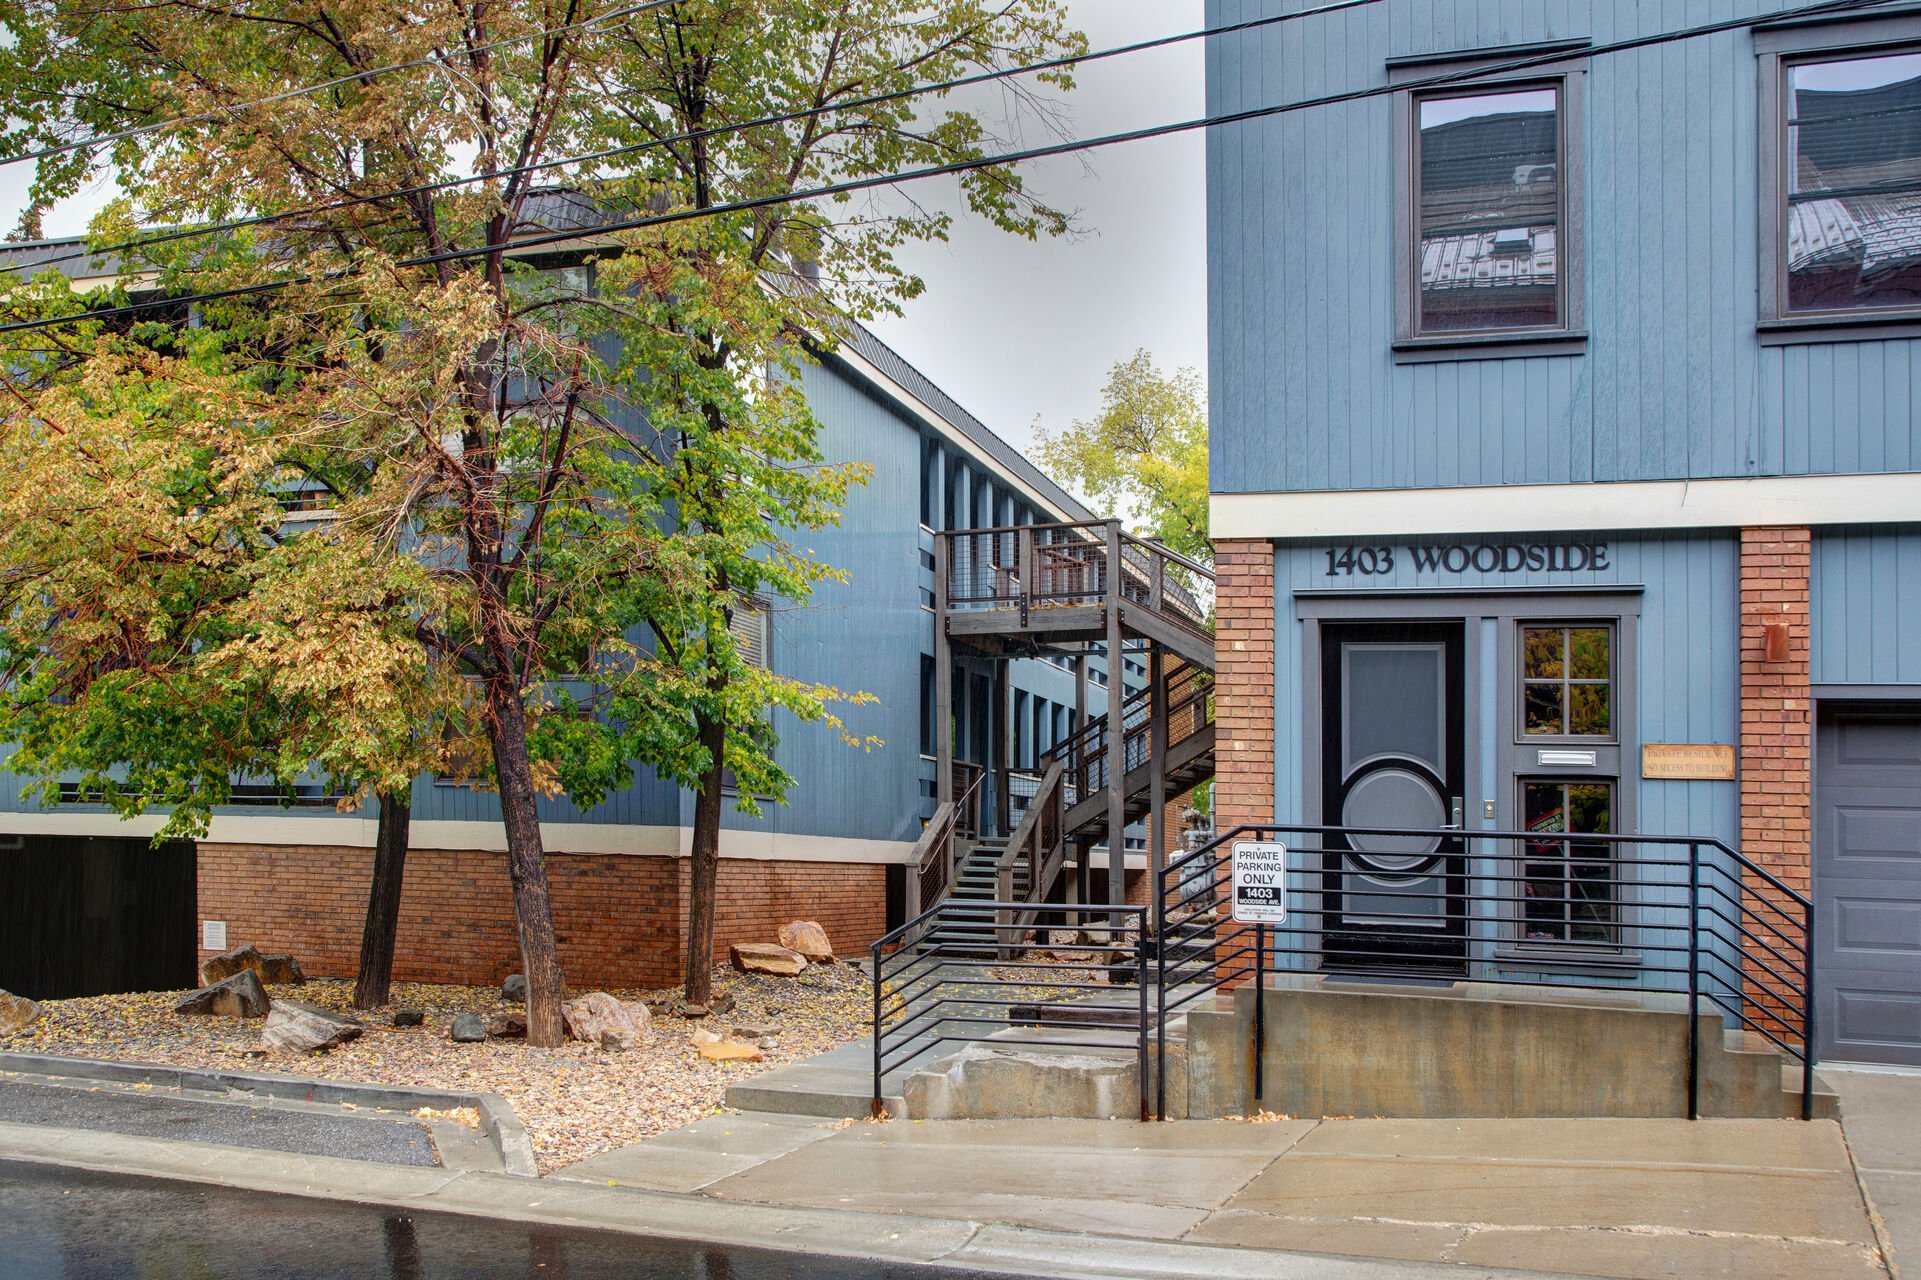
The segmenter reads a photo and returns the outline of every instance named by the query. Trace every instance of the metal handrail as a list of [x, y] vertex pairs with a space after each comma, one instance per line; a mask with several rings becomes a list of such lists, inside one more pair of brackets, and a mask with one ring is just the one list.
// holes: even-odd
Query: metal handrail
[[[957, 860], [955, 850], [961, 815], [967, 811], [985, 777], [984, 771], [978, 773], [965, 791], [957, 799], [939, 804], [910, 854], [908, 864], [914, 868], [917, 901], [922, 904], [941, 896], [954, 881]], [[939, 879], [932, 878], [937, 870]]]
[[[1469, 942], [1522, 947], [1547, 943], [1501, 981], [1544, 986], [1571, 985], [1569, 970], [1615, 969], [1614, 977], [1641, 975], [1680, 981], [1688, 1001], [1687, 1110], [1690, 1119], [1699, 1115], [1700, 1022], [1703, 1003], [1801, 1064], [1801, 1115], [1811, 1117], [1815, 1044], [1814, 911], [1811, 899], [1727, 844], [1711, 837], [1246, 823], [1170, 860], [1159, 874], [1154, 902], [1157, 919], [1157, 1052], [1164, 1061], [1169, 1013], [1250, 976], [1262, 987], [1271, 957], [1291, 957], [1305, 970], [1336, 955], [1343, 970], [1409, 974], [1433, 969], [1403, 950], [1361, 949], [1341, 930], [1330, 949], [1327, 896], [1344, 894], [1338, 869], [1310, 869], [1305, 906], [1290, 905], [1287, 924], [1270, 927], [1221, 921], [1232, 844], [1249, 838], [1314, 837], [1314, 856], [1350, 852], [1350, 837], [1402, 837], [1428, 842], [1438, 857], [1460, 859], [1460, 869], [1445, 874], [1457, 887], [1436, 891], [1369, 883], [1366, 893], [1387, 902], [1421, 900], [1443, 908], [1431, 917], [1460, 928], [1463, 967]], [[1512, 936], [1547, 918], [1527, 912], [1561, 908], [1566, 935], [1549, 940]], [[1576, 938], [1576, 908], [1600, 909], [1590, 925], [1604, 931], [1600, 939]], [[1256, 998], [1256, 1093], [1259, 1097], [1263, 1001]], [[1529, 874], [1528, 863], [1561, 866], [1557, 875]], [[1666, 869], [1677, 878], [1657, 880], [1638, 874], [1648, 868]], [[1577, 877], [1577, 868], [1606, 868], [1606, 878]], [[1516, 864], [1508, 875], [1488, 867], [1504, 858]], [[1540, 891], [1552, 882], [1562, 885], [1559, 895]], [[1674, 851], [1667, 857], [1645, 856], [1650, 849]], [[1488, 845], [1511, 846], [1490, 854]]]
[[[1027, 926], [1003, 923], [1008, 913], [1026, 909], [1026, 902], [951, 900], [934, 905], [871, 944], [873, 975], [872, 1115], [884, 1117], [883, 1077], [944, 1044], [983, 1042], [1007, 1045], [1131, 1049], [1136, 1057], [1141, 1120], [1149, 1120], [1149, 954], [1145, 929], [1148, 907], [1132, 905], [1103, 908], [1102, 919], [1082, 924], [1081, 932], [1111, 941], [1046, 947], [1047, 951], [1088, 956], [1087, 961], [1048, 962], [1044, 967], [1059, 980], [998, 977], [992, 971], [968, 972], [969, 949], [999, 955], [1024, 945]], [[1076, 1004], [1114, 987], [1092, 979], [1114, 973], [1114, 955], [1130, 932], [1134, 939], [1126, 964], [1136, 988], [1132, 1007]], [[1069, 1008], [1132, 1016], [1117, 1022], [1069, 1018], [1057, 1011]], [[968, 936], [928, 942], [943, 921]], [[1071, 1029], [1084, 1033], [1073, 1038], [1044, 1036], [1049, 1029]], [[1035, 991], [1061, 992], [1057, 999], [1038, 1000]], [[1088, 1027], [1114, 1034], [1108, 1039], [1086, 1035]], [[1000, 964], [975, 956], [973, 966]]]
[[[995, 865], [997, 893], [1001, 899], [1025, 901], [1031, 909], [1003, 919], [1007, 925], [1030, 924], [1036, 913], [1031, 907], [1044, 897], [1054, 865], [1063, 849], [1063, 792], [1064, 766], [1057, 761], [1049, 761], [1025, 810]], [[1017, 892], [1016, 877], [1023, 862], [1029, 872], [1024, 892]]]
[[[1215, 724], [1212, 675], [1203, 668], [1185, 664], [1166, 681], [1167, 705], [1163, 717], [1169, 728], [1166, 750], [1172, 751]], [[1106, 743], [1110, 714], [1093, 717], [1044, 753], [1043, 759], [1063, 761], [1080, 799], [1105, 788]], [[1151, 685], [1128, 695], [1122, 704], [1122, 719], [1124, 766], [1129, 771], [1148, 761], [1153, 714]]]

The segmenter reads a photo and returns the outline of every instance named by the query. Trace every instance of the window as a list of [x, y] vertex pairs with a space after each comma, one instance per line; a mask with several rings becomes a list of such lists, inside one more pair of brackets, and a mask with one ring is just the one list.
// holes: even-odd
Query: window
[[729, 611], [728, 628], [735, 640], [743, 663], [764, 670], [768, 669], [769, 611], [765, 603], [758, 600], [744, 599], [735, 603]]
[[1773, 72], [1779, 100], [1779, 190], [1775, 204], [1773, 305], [1763, 313], [1774, 320], [1843, 315], [1879, 319], [1898, 311], [1921, 313], [1921, 49], [1894, 52], [1827, 54], [1783, 60]]
[[[1544, 838], [1527, 841], [1521, 888], [1521, 935], [1527, 942], [1616, 945], [1619, 896], [1609, 844], [1570, 838]], [[1612, 781], [1527, 779], [1522, 782], [1522, 808], [1526, 832], [1541, 836], [1565, 837], [1613, 832], [1614, 785]]]
[[[1408, 361], [1503, 357], [1509, 344], [1514, 355], [1577, 354], [1582, 350], [1583, 279], [1580, 129], [1583, 71], [1576, 60], [1585, 42], [1476, 51], [1389, 62], [1390, 81], [1409, 86], [1396, 97], [1395, 149], [1397, 218], [1395, 358]], [[1423, 93], [1417, 85], [1427, 79], [1566, 50], [1571, 60], [1517, 76], [1500, 74]]]
[[1613, 630], [1607, 625], [1524, 625], [1521, 632], [1522, 732], [1527, 738], [1548, 737], [1614, 738], [1614, 697]]
[[943, 452], [939, 441], [930, 436], [923, 439], [923, 452], [920, 471], [920, 524], [930, 529], [935, 528], [940, 516], [941, 475]]
[[1550, 85], [1501, 91], [1429, 96], [1417, 99], [1415, 182], [1417, 302], [1416, 335], [1562, 327], [1562, 215], [1559, 87]]
[[920, 718], [919, 753], [925, 757], [935, 757], [938, 746], [935, 733], [936, 709], [936, 698], [935, 661], [931, 656], [923, 654], [920, 658]]

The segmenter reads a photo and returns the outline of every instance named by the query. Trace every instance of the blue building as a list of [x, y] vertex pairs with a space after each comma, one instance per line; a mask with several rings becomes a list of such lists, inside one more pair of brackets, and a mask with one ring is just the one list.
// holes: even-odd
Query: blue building
[[[736, 621], [750, 650], [779, 673], [874, 695], [878, 703], [845, 710], [849, 733], [885, 743], [869, 752], [846, 746], [829, 730], [785, 724], [779, 760], [797, 781], [785, 804], [766, 804], [758, 819], [725, 807], [719, 958], [732, 942], [769, 941], [786, 920], [819, 919], [839, 948], [861, 950], [907, 909], [917, 845], [941, 798], [966, 799], [965, 835], [977, 839], [1012, 825], [1043, 757], [1106, 711], [1108, 672], [1101, 656], [1048, 654], [1020, 663], [965, 653], [953, 657], [945, 696], [936, 692], [935, 537], [950, 530], [1093, 521], [1091, 512], [867, 330], [857, 327], [804, 374], [827, 459], [870, 462], [872, 482], [851, 492], [841, 525], [808, 536], [822, 561], [850, 571], [848, 584], [825, 584], [805, 608], [775, 600]], [[246, 942], [297, 954], [311, 975], [354, 973], [377, 815], [343, 810], [318, 784], [291, 809], [269, 788], [218, 814], [202, 841], [151, 851], [146, 840], [161, 818], [126, 824], [76, 793], [51, 811], [21, 800], [19, 779], [0, 774], [0, 858], [72, 910], [40, 911], [15, 894], [20, 920], [3, 918], [0, 987], [39, 996], [191, 983], [196, 956]], [[672, 986], [679, 974], [694, 796], [637, 769], [633, 785], [586, 810], [563, 798], [540, 801], [564, 965], [575, 985]], [[417, 781], [396, 976], [404, 980], [494, 981], [519, 968], [498, 801], [491, 793], [426, 776]], [[77, 959], [92, 935], [141, 937], [144, 960], [121, 971], [80, 974]], [[0, 248], [0, 265], [63, 257], [79, 245], [71, 240]], [[81, 259], [57, 264], [80, 281], [111, 279], [114, 265]], [[1137, 686], [1147, 678], [1145, 661], [1128, 656], [1122, 676]], [[942, 757], [950, 759], [950, 797], [935, 773]], [[951, 729], [945, 744], [935, 717], [943, 706]]]
[[[1372, 96], [1213, 129], [1208, 142], [1213, 525], [1220, 578], [1221, 821], [1294, 824], [1300, 930], [1284, 962], [1311, 969], [1374, 968], [1473, 979], [1723, 990], [1731, 1021], [1796, 1043], [1809, 968], [1822, 1059], [1921, 1064], [1921, 9], [1909, 4], [1778, 21], [1790, 0], [1735, 0], [1710, 15], [1732, 29], [1656, 42], [1710, 16], [1685, 0], [1387, 1], [1214, 39], [1207, 57], [1212, 115], [1366, 89]], [[1209, 0], [1210, 26], [1301, 10], [1308, 0]], [[1689, 921], [1689, 878], [1725, 886]]]

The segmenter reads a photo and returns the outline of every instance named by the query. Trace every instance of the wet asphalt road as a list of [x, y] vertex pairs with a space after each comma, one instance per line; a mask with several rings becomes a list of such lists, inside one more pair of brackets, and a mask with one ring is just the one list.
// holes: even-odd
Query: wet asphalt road
[[654, 1280], [1010, 1280], [990, 1273], [800, 1255], [435, 1214], [426, 1214], [0, 1161], [0, 1278], [15, 1280], [457, 1280], [501, 1277], [573, 1280], [608, 1277]]
[[439, 1163], [429, 1132], [419, 1124], [369, 1117], [273, 1108], [265, 1105], [205, 1101], [115, 1090], [95, 1090], [0, 1080], [0, 1122], [107, 1131], [145, 1137], [211, 1142], [298, 1154], [339, 1155], [397, 1165], [433, 1167]]

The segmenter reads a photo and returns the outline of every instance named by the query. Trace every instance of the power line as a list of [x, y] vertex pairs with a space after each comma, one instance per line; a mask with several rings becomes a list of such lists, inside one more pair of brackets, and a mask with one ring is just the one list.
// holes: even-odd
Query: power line
[[[186, 124], [196, 123], [307, 95], [328, 89], [439, 62], [438, 53], [399, 63], [354, 72], [333, 79], [206, 111], [60, 144], [9, 157], [0, 157], [0, 167], [31, 161], [153, 133]], [[555, 36], [678, 4], [683, 0], [645, 0], [627, 7], [567, 25], [507, 37], [461, 51], [468, 56], [528, 41]]]
[[[1822, 0], [1763, 16], [1726, 20], [1571, 50], [1564, 49], [1497, 64], [1468, 68], [1418, 79], [1106, 135], [819, 186], [803, 190], [654, 215], [400, 260], [396, 267], [416, 267], [480, 256], [504, 250], [524, 251], [546, 245], [580, 241], [590, 237], [737, 213], [1086, 151], [1408, 92], [1472, 82], [1556, 64], [1659, 46], [1799, 18], [1879, 6], [1888, 0]], [[77, 321], [110, 319], [156, 307], [179, 305], [312, 283], [316, 277], [307, 275], [240, 290], [162, 298], [118, 307], [0, 325], [0, 334], [39, 329]], [[354, 268], [343, 268], [327, 278], [348, 274]]]
[[889, 103], [894, 101], [1135, 54], [1205, 38], [1224, 36], [1376, 4], [1384, 0], [1337, 0], [1313, 8], [1166, 36], [1082, 54], [976, 73], [948, 81], [930, 83], [856, 99], [762, 117], [735, 124], [725, 124], [588, 153], [527, 164], [489, 174], [452, 179], [334, 201], [303, 208], [187, 228], [0, 267], [0, 275], [43, 267], [57, 263], [276, 223], [364, 205], [425, 194], [562, 167], [592, 163], [624, 155]]

